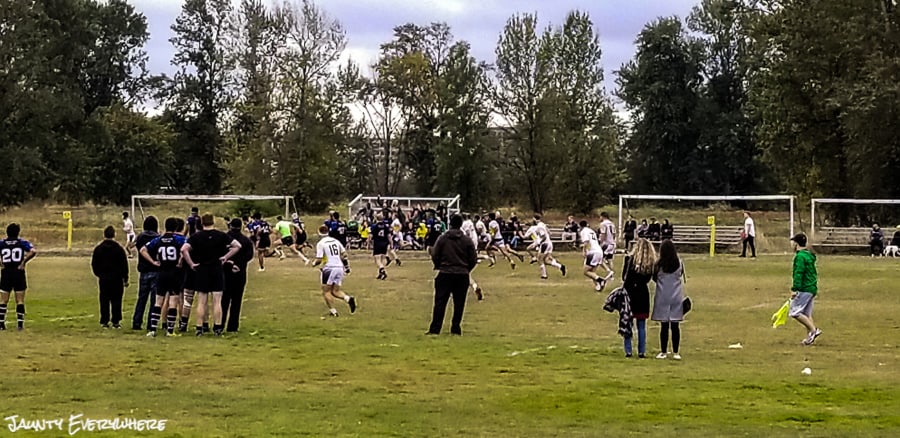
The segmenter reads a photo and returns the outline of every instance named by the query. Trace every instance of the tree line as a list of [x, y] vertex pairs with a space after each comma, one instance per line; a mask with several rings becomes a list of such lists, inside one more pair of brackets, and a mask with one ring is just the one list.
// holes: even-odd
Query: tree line
[[[603, 89], [602, 31], [585, 11], [571, 11], [562, 23], [543, 23], [535, 13], [514, 13], [498, 31], [494, 60], [476, 60], [469, 43], [454, 36], [447, 23], [407, 23], [396, 26], [371, 66], [341, 60], [348, 43], [344, 27], [312, 0], [277, 3], [261, 0], [185, 0], [172, 28], [174, 75], [152, 75], [146, 68], [147, 19], [125, 0], [37, 0], [0, 4], [0, 150], [5, 158], [0, 203], [3, 207], [39, 198], [67, 202], [126, 203], [134, 193], [282, 193], [295, 195], [300, 208], [313, 210], [360, 193], [446, 196], [460, 194], [471, 206], [525, 205], [539, 212], [551, 207], [586, 213], [622, 192], [725, 195], [787, 192], [807, 197], [896, 197], [900, 188], [900, 141], [893, 131], [900, 117], [900, 44], [897, 7], [893, 0], [702, 0], [687, 17], [661, 17], [645, 25], [635, 39], [636, 56], [616, 70], [616, 90]], [[143, 110], [150, 104], [159, 108], [150, 116]]]

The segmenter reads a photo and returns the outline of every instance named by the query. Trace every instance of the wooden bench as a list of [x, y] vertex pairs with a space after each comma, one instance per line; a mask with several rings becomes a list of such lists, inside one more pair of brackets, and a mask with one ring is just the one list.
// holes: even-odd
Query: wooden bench
[[[869, 247], [869, 239], [871, 228], [855, 227], [824, 227], [818, 230], [815, 237], [818, 241], [814, 246], [833, 247]], [[889, 240], [889, 235], [884, 237]]]

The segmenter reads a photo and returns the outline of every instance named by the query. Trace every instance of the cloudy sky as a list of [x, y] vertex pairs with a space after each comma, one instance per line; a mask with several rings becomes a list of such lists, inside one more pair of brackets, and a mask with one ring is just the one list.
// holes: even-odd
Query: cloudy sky
[[[409, 22], [420, 24], [442, 21], [448, 23], [456, 37], [470, 42], [475, 56], [479, 59], [491, 63], [495, 62], [494, 51], [498, 37], [508, 17], [518, 12], [536, 12], [543, 26], [561, 24], [567, 12], [576, 9], [588, 12], [593, 20], [601, 38], [607, 90], [614, 90], [614, 71], [634, 55], [634, 39], [646, 23], [657, 17], [676, 15], [684, 18], [699, 0], [430, 0], [319, 0], [315, 3], [330, 16], [344, 25], [349, 39], [348, 54], [358, 63], [366, 65], [375, 60], [379, 44], [390, 40], [393, 26]], [[172, 49], [168, 41], [171, 36], [170, 26], [180, 11], [182, 0], [131, 0], [137, 9], [147, 17], [151, 35], [147, 49], [150, 56], [150, 70], [155, 73], [171, 73], [175, 70], [170, 64]]]

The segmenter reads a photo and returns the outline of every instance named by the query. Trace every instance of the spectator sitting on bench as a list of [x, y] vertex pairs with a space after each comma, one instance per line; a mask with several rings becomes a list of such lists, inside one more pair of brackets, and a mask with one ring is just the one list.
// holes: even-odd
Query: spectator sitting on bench
[[637, 227], [636, 232], [637, 237], [640, 238], [648, 238], [649, 231], [649, 227], [646, 219], [642, 219], [641, 224]]
[[661, 236], [661, 240], [672, 240], [674, 235], [674, 227], [670, 223], [668, 219], [664, 219], [664, 220], [660, 228]]
[[870, 237], [869, 242], [871, 255], [872, 257], [882, 255], [884, 248], [884, 234], [877, 223], [872, 225], [872, 229], [870, 233]]
[[657, 222], [656, 218], [651, 217], [649, 226], [648, 227], [648, 240], [655, 242], [660, 241], [661, 237], [661, 224]]
[[561, 241], [570, 241], [574, 242], [578, 234], [579, 226], [574, 217], [570, 215], [568, 217], [561, 236]]

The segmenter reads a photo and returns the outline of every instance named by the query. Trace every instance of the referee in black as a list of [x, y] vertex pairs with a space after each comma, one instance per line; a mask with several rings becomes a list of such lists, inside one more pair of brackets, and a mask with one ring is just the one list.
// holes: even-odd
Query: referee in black
[[242, 301], [247, 279], [247, 267], [254, 257], [253, 245], [249, 238], [242, 234], [243, 223], [241, 219], [233, 218], [229, 225], [229, 230], [226, 234], [239, 243], [241, 247], [237, 254], [224, 263], [224, 292], [222, 300], [222, 312], [226, 332], [238, 332]]
[[477, 260], [474, 243], [460, 230], [463, 220], [457, 213], [450, 218], [450, 230], [439, 237], [433, 249], [432, 258], [434, 269], [439, 271], [435, 281], [435, 292], [433, 316], [428, 335], [436, 335], [440, 333], [443, 323], [447, 304], [452, 294], [454, 306], [451, 325], [451, 334], [462, 335], [461, 322], [464, 310], [467, 292], [469, 285], [469, 273], [476, 265]]

